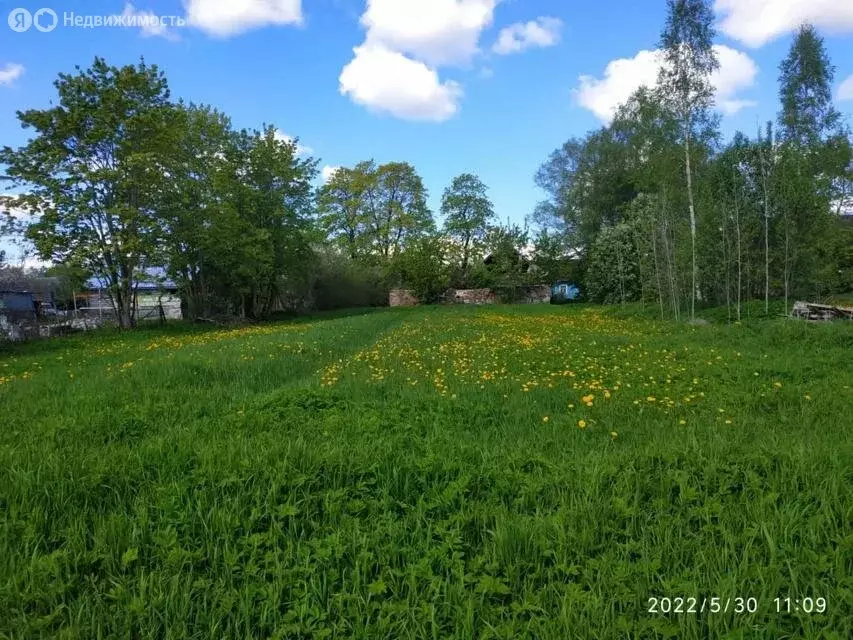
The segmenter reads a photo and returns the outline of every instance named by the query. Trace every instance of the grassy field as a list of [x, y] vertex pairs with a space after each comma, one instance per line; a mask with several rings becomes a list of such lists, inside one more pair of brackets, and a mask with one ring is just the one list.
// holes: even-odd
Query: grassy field
[[[0, 638], [87, 638], [830, 638], [853, 638], [853, 327], [777, 320], [695, 327], [655, 322], [604, 309], [548, 306], [395, 310], [228, 330], [171, 329], [83, 336], [4, 348], [0, 361]], [[686, 598], [683, 613], [650, 612], [651, 598]], [[795, 611], [803, 598], [821, 599], [824, 613]], [[776, 598], [791, 597], [791, 612], [777, 612]]]

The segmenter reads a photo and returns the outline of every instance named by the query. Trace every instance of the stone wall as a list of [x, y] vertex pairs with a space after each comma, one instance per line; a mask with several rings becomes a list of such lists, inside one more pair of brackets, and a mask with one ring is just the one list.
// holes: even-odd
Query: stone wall
[[548, 285], [531, 286], [525, 290], [525, 294], [522, 302], [526, 304], [549, 304], [551, 299], [551, 287]]
[[39, 336], [39, 327], [34, 313], [8, 311], [4, 311], [0, 316], [0, 341], [11, 341], [16, 342], [34, 338]]
[[459, 290], [451, 289], [445, 295], [445, 301], [452, 304], [473, 304], [477, 305], [488, 304], [495, 304], [499, 302], [497, 295], [491, 289], [479, 289]]
[[413, 294], [411, 290], [400, 289], [390, 290], [389, 301], [390, 307], [409, 307], [418, 305], [419, 301]]
[[[500, 295], [491, 289], [474, 289], [462, 290], [450, 289], [442, 296], [442, 301], [447, 304], [465, 304], [478, 305], [499, 304], [501, 300]], [[514, 290], [513, 295], [517, 304], [536, 304], [549, 303], [551, 298], [551, 287], [547, 285], [537, 285]], [[397, 289], [390, 292], [389, 303], [391, 307], [417, 306], [420, 302], [410, 290]]]

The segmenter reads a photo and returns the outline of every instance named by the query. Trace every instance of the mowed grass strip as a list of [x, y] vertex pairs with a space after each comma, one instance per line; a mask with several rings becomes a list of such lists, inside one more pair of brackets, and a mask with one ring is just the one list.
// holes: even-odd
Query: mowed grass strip
[[[184, 329], [84, 336], [8, 349], [0, 358], [0, 637], [565, 638], [851, 637], [853, 574], [852, 330], [846, 324], [820, 326], [778, 321], [722, 327], [693, 327], [621, 317], [606, 309], [494, 307], [418, 309], [218, 331]], [[648, 597], [755, 597], [758, 612], [661, 616], [648, 613]], [[775, 597], [827, 598], [825, 614], [777, 614]]]

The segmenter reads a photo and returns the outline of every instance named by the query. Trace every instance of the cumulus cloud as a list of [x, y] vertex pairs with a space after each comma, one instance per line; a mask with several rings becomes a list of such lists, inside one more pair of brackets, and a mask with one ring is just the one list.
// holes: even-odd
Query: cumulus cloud
[[22, 65], [14, 63], [8, 63], [1, 67], [0, 68], [0, 86], [10, 86], [23, 75], [25, 69]]
[[479, 43], [483, 31], [492, 24], [495, 7], [501, 0], [367, 0], [367, 5], [360, 21], [366, 32], [364, 44], [354, 49], [355, 57], [342, 71], [340, 78], [340, 92], [355, 102], [375, 111], [388, 113], [403, 119], [442, 122], [457, 113], [462, 95], [461, 85], [452, 81], [442, 81], [438, 72], [439, 67], [451, 65], [467, 65], [480, 52]]
[[537, 47], [541, 48], [553, 46], [559, 42], [562, 23], [558, 18], [541, 17], [526, 23], [517, 23], [503, 29], [500, 34], [492, 49], [496, 54], [503, 55], [522, 52], [527, 49]]
[[329, 182], [334, 176], [341, 167], [337, 166], [325, 165], [321, 171], [321, 177], [324, 184]]
[[452, 117], [457, 111], [462, 94], [461, 86], [451, 81], [441, 82], [437, 72], [422, 62], [410, 58], [400, 53], [378, 45], [365, 44], [354, 49], [355, 57], [342, 71], [340, 78], [340, 92], [356, 102], [374, 111], [387, 113], [403, 119], [440, 122]]
[[837, 92], [837, 99], [839, 102], [844, 101], [853, 101], [853, 75], [849, 75], [840, 85]]
[[853, 3], [849, 0], [716, 0], [714, 7], [717, 14], [721, 17], [720, 28], [723, 33], [751, 47], [759, 47], [784, 34], [795, 30], [803, 23], [808, 22], [819, 28], [838, 33], [853, 32]]
[[298, 25], [302, 23], [301, 0], [184, 0], [188, 23], [216, 37], [229, 37], [269, 25]]
[[315, 151], [310, 147], [302, 144], [293, 137], [285, 133], [278, 129], [275, 130], [274, 137], [278, 141], [296, 145], [296, 154], [300, 156], [310, 155]]
[[[656, 84], [662, 58], [660, 50], [641, 50], [633, 58], [617, 59], [608, 63], [602, 78], [585, 75], [580, 76], [576, 97], [579, 103], [605, 122], [612, 120], [618, 107], [627, 101], [636, 90], [645, 85], [651, 87]], [[737, 93], [752, 86], [758, 73], [758, 67], [748, 55], [723, 45], [714, 45], [721, 67], [713, 74], [711, 81], [716, 90], [717, 107], [726, 115], [731, 115], [744, 108], [756, 105], [753, 101], [737, 97]]]
[[492, 24], [494, 9], [500, 0], [368, 0], [366, 11], [361, 18], [361, 23], [367, 31], [366, 45], [379, 46], [404, 54], [433, 66], [468, 63], [478, 51], [478, 44], [482, 31]]
[[753, 86], [759, 70], [755, 62], [746, 54], [723, 45], [715, 45], [715, 50], [720, 66], [711, 77], [711, 81], [716, 90], [716, 99], [718, 108], [726, 115], [732, 115], [744, 108], [756, 106], [757, 102], [736, 97], [741, 90], [747, 89]]
[[179, 40], [178, 36], [161, 23], [158, 15], [150, 11], [136, 9], [129, 1], [125, 6], [122, 15], [125, 18], [134, 18], [141, 19], [141, 29], [143, 37], [162, 37], [171, 40]]

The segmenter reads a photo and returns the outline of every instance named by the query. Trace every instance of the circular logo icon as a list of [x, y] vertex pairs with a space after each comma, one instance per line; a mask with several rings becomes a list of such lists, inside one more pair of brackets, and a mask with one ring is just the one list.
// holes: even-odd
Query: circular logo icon
[[45, 33], [53, 31], [58, 25], [58, 16], [56, 12], [49, 8], [41, 8], [33, 15], [33, 24], [38, 31]]
[[8, 17], [8, 25], [12, 30], [20, 33], [25, 32], [32, 26], [33, 20], [32, 14], [27, 9], [21, 8], [11, 10]]

